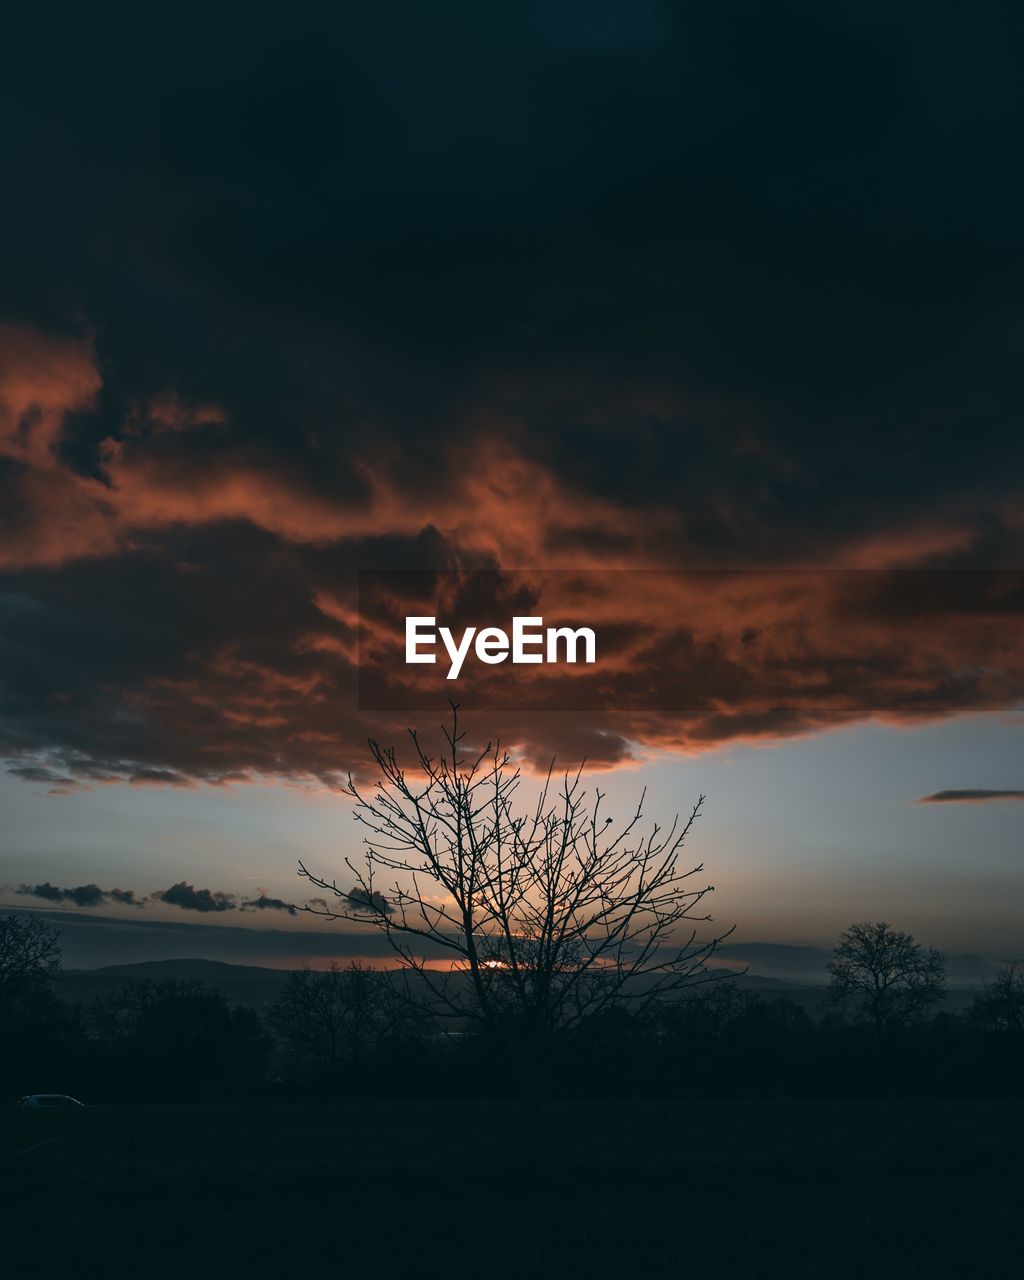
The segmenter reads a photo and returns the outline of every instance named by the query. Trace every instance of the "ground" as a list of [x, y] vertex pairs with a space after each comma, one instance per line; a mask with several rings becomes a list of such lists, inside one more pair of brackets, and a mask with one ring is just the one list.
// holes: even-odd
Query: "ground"
[[7, 1275], [20, 1279], [100, 1275], [169, 1278], [274, 1276], [283, 1280], [346, 1276], [616, 1277], [674, 1279], [696, 1274], [751, 1280], [1018, 1278], [1024, 1240], [1020, 1223], [1024, 1104], [1007, 1102], [587, 1101], [551, 1103], [365, 1102], [92, 1107], [73, 1115], [33, 1115], [11, 1106], [0, 1112], [0, 1231]]

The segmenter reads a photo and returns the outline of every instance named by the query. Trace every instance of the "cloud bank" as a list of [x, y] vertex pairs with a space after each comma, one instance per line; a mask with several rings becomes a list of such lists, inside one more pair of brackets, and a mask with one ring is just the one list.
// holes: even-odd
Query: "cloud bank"
[[[460, 577], [467, 610], [481, 572], [502, 574], [502, 599], [532, 598], [531, 570], [609, 575], [582, 603], [601, 624], [610, 663], [589, 683], [480, 687], [466, 705], [528, 759], [616, 765], [648, 747], [692, 752], [884, 718], [894, 724], [1020, 706], [1024, 481], [1019, 348], [1024, 191], [1006, 175], [1022, 90], [1010, 43], [985, 24], [882, 6], [787, 8], [693, 2], [621, 13], [615, 39], [598, 40], [586, 5], [458, 6], [446, 12], [301, 8], [286, 42], [273, 15], [248, 14], [244, 42], [227, 16], [186, 12], [141, 61], [127, 31], [107, 32], [71, 13], [58, 24], [22, 7], [9, 40], [24, 52], [0, 87], [19, 134], [6, 160], [14, 199], [0, 209], [3, 243], [17, 245], [0, 310], [0, 753], [16, 776], [56, 791], [110, 783], [182, 787], [276, 777], [334, 787], [365, 760], [365, 737], [399, 736], [409, 721], [385, 655], [396, 602], [374, 601], [369, 659], [360, 645], [356, 572], [377, 567]], [[567, 612], [582, 604], [548, 586], [548, 600]], [[434, 725], [445, 703], [418, 702]]]
[[22, 884], [13, 890], [20, 896], [30, 896], [53, 902], [67, 903], [76, 907], [90, 908], [110, 903], [143, 907], [148, 898], [137, 896], [134, 891], [117, 888], [105, 890], [93, 883], [72, 887], [59, 887], [47, 881], [33, 885]]
[[60, 887], [45, 881], [34, 885], [22, 884], [13, 888], [15, 894], [75, 907], [90, 908], [112, 904], [142, 908], [156, 902], [203, 914], [242, 911], [279, 911], [295, 917], [301, 906], [268, 895], [264, 889], [257, 889], [257, 897], [249, 898], [236, 894], [196, 887], [182, 880], [162, 891], [139, 895], [135, 890], [116, 888], [106, 890], [93, 883], [74, 887]]

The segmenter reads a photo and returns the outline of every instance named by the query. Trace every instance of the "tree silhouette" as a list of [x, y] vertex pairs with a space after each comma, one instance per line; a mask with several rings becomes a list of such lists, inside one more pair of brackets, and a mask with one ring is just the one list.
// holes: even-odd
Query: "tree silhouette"
[[853, 924], [843, 933], [828, 965], [830, 976], [830, 1002], [873, 1026], [879, 1036], [903, 1026], [926, 1013], [945, 993], [945, 959], [934, 949], [926, 950], [908, 933], [891, 928], [886, 922]]
[[515, 811], [521, 773], [499, 746], [468, 753], [455, 707], [438, 758], [429, 755], [411, 730], [412, 768], [408, 773], [393, 749], [369, 742], [378, 780], [371, 794], [349, 781], [357, 820], [368, 829], [362, 866], [345, 859], [356, 883], [347, 889], [299, 867], [312, 883], [334, 895], [338, 905], [311, 909], [330, 918], [372, 922], [386, 937], [411, 978], [406, 985], [437, 1016], [476, 1029], [514, 1053], [527, 1085], [544, 1066], [555, 1038], [615, 1003], [640, 1008], [710, 977], [705, 965], [724, 935], [698, 939], [695, 926], [712, 919], [698, 910], [713, 886], [693, 882], [703, 866], [680, 868], [680, 853], [704, 802], [701, 796], [685, 821], [641, 832], [643, 799], [621, 827], [601, 814], [602, 792], [585, 790], [581, 770], [555, 784], [551, 766], [532, 811]]
[[1015, 963], [1001, 969], [994, 980], [975, 996], [970, 1012], [971, 1019], [979, 1027], [988, 1030], [1019, 1034], [1024, 1033], [1024, 975]]
[[409, 1009], [381, 974], [354, 963], [343, 969], [333, 961], [325, 971], [313, 971], [308, 968], [290, 973], [266, 1018], [279, 1040], [293, 1068], [307, 1076], [317, 1076], [336, 1084], [347, 1069], [356, 1071], [374, 1061], [385, 1044], [413, 1030]]
[[254, 1009], [231, 1006], [223, 992], [193, 979], [133, 982], [113, 995], [98, 998], [88, 1010], [91, 1024], [110, 1057], [112, 1067], [146, 1097], [189, 1098], [231, 1095], [262, 1082], [271, 1045]]
[[29, 995], [38, 990], [60, 966], [61, 953], [58, 941], [59, 933], [36, 916], [9, 914], [0, 916], [0, 1002], [9, 1003]]

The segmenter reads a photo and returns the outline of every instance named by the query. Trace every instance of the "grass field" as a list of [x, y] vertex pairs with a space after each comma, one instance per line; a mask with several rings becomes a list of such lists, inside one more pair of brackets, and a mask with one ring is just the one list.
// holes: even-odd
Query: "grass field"
[[585, 1101], [527, 1107], [512, 1103], [267, 1104], [96, 1107], [74, 1115], [33, 1115], [9, 1106], [0, 1117], [0, 1208], [4, 1275], [16, 1280], [32, 1277], [343, 1277], [683, 1277], [695, 1274], [758, 1279], [1014, 1277], [1024, 1274], [1021, 1207], [1024, 1103]]

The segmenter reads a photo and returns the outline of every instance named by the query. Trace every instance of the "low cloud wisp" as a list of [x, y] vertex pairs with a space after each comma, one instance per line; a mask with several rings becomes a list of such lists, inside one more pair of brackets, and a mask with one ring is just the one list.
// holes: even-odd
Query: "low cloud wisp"
[[1005, 801], [1024, 801], [1024, 789], [992, 789], [972, 788], [970, 789], [950, 789], [940, 790], [918, 799], [916, 803], [923, 804], [946, 803], [981, 803]]

